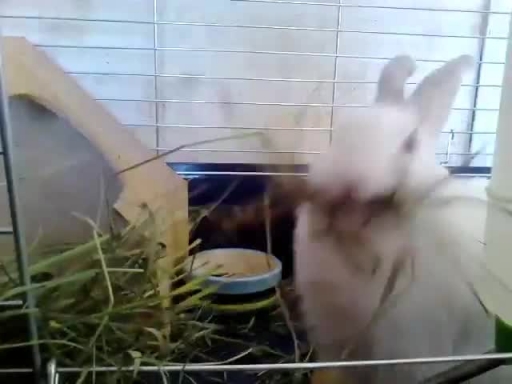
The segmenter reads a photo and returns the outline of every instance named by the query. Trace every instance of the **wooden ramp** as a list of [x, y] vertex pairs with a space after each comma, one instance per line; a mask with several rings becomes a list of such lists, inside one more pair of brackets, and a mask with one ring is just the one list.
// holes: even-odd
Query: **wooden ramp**
[[[188, 242], [188, 198], [186, 181], [179, 177], [160, 159], [116, 176], [117, 172], [155, 156], [155, 152], [144, 146], [129, 130], [125, 128], [99, 103], [92, 98], [72, 77], [67, 75], [46, 53], [35, 47], [22, 37], [3, 37], [1, 42], [5, 81], [11, 109], [16, 165], [21, 171], [21, 187], [23, 196], [44, 208], [48, 203], [58, 208], [67, 200], [69, 207], [84, 206], [83, 200], [99, 201], [99, 192], [72, 191], [76, 185], [86, 189], [90, 183], [99, 185], [99, 166], [107, 170], [107, 181], [115, 178], [119, 186], [117, 193], [113, 193], [115, 210], [128, 222], [138, 220], [144, 212], [141, 208], [146, 207], [155, 214], [160, 223], [167, 223], [160, 239], [167, 246], [168, 254], [163, 266], [171, 267], [173, 263], [172, 257], [187, 250]], [[31, 226], [40, 213], [30, 208], [30, 204], [24, 204], [22, 196], [22, 204], [27, 206], [27, 212], [23, 213], [27, 227]], [[66, 220], [50, 229], [57, 238], [70, 224]], [[57, 182], [50, 183], [53, 174], [59, 173], [59, 167], [63, 169]], [[40, 174], [45, 166], [48, 176]], [[72, 241], [77, 239], [64, 238], [60, 241]], [[49, 112], [54, 118], [46, 118]], [[30, 184], [31, 175], [35, 181]], [[93, 212], [79, 212], [83, 214], [90, 214]], [[49, 217], [51, 209], [46, 209]], [[33, 111], [24, 113], [27, 108]], [[94, 204], [87, 205], [89, 210]], [[22, 188], [25, 181], [27, 188]], [[51, 198], [60, 194], [59, 198]]]

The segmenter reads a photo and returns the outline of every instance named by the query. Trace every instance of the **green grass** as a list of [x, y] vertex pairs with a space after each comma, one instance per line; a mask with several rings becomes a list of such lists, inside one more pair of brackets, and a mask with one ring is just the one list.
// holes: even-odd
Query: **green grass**
[[[256, 303], [219, 305], [211, 301], [217, 287], [205, 288], [202, 284], [208, 275], [190, 280], [183, 280], [185, 262], [176, 266], [172, 272], [171, 309], [164, 310], [161, 305], [162, 298], [158, 290], [155, 260], [164, 256], [164, 250], [156, 245], [147, 232], [150, 224], [143, 222], [117, 233], [101, 234], [91, 225], [91, 240], [82, 245], [59, 247], [44, 251], [44, 257], [37, 257], [40, 261], [30, 267], [30, 273], [34, 282], [31, 287], [16, 286], [14, 265], [4, 265], [0, 289], [0, 301], [17, 299], [30, 288], [37, 301], [37, 310], [31, 312], [38, 319], [41, 348], [45, 362], [54, 357], [60, 367], [79, 367], [83, 369], [79, 382], [104, 382], [133, 383], [135, 379], [132, 372], [118, 372], [107, 375], [95, 375], [89, 368], [97, 366], [112, 366], [116, 367], [195, 362], [217, 363], [210, 354], [211, 349], [222, 344], [228, 349], [235, 346], [236, 353], [225, 358], [234, 364], [241, 358], [247, 361], [254, 357], [265, 362], [294, 362], [294, 356], [288, 356], [265, 345], [257, 345], [253, 342], [262, 334], [251, 334], [251, 315], [244, 324], [231, 325], [229, 330], [222, 324], [217, 324], [212, 313], [250, 314], [256, 310], [267, 309], [274, 320], [268, 322], [273, 329], [266, 329], [270, 333], [287, 333], [287, 328], [279, 309], [277, 296], [267, 298]], [[0, 351], [31, 345], [33, 341], [26, 341], [26, 333], [16, 333], [14, 325], [24, 321], [21, 317], [29, 314], [29, 309], [11, 308], [0, 312]], [[262, 375], [261, 382], [284, 382], [280, 375], [267, 373]], [[170, 324], [170, 335], [163, 331]]]

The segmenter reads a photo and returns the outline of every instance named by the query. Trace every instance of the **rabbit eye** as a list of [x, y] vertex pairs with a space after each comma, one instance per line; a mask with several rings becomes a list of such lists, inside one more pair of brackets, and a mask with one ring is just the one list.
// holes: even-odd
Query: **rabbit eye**
[[394, 191], [393, 193], [375, 198], [368, 202], [369, 206], [376, 212], [385, 212], [385, 211], [393, 209], [396, 205], [397, 201], [396, 200], [396, 194]]
[[403, 144], [403, 151], [408, 154], [412, 153], [416, 147], [417, 141], [417, 136], [416, 132], [418, 132], [415, 130], [408, 136]]

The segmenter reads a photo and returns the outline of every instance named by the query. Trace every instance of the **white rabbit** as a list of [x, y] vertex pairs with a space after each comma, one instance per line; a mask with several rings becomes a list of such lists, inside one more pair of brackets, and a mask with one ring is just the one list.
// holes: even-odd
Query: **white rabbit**
[[[421, 198], [430, 187], [439, 185], [431, 198], [455, 196], [483, 196], [483, 189], [470, 186], [470, 180], [457, 179], [439, 184], [448, 177], [448, 170], [437, 162], [435, 155], [438, 136], [447, 120], [464, 74], [474, 64], [469, 56], [463, 55], [448, 62], [427, 76], [417, 87], [410, 97], [404, 98], [404, 85], [415, 69], [415, 62], [409, 56], [398, 56], [388, 62], [381, 73], [375, 103], [370, 107], [344, 116], [330, 149], [311, 164], [307, 183], [320, 199], [303, 203], [298, 209], [294, 243], [296, 288], [302, 299], [302, 309], [309, 336], [320, 361], [338, 361], [342, 359], [357, 360], [412, 358], [484, 353], [493, 347], [493, 321], [485, 312], [467, 282], [468, 265], [474, 265], [479, 260], [468, 260], [482, 255], [481, 243], [485, 218], [485, 205], [451, 204], [435, 208], [425, 208], [416, 215], [406, 217], [393, 210], [376, 215], [364, 204], [394, 193], [397, 200], [405, 204]], [[344, 374], [354, 383], [413, 384], [449, 367], [445, 364], [426, 364], [344, 370]], [[395, 261], [402, 255], [414, 260], [414, 272], [400, 274], [393, 292], [400, 294], [394, 305], [373, 325], [354, 338], [369, 323], [377, 308]], [[512, 378], [510, 368], [500, 368], [471, 382], [510, 383]], [[347, 202], [336, 214], [336, 204]], [[358, 341], [348, 353], [346, 349], [354, 340]], [[375, 264], [375, 254], [379, 256], [380, 264]]]

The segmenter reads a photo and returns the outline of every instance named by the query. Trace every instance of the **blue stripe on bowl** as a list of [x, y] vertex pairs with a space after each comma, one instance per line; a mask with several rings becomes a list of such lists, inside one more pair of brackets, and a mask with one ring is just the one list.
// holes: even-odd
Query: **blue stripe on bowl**
[[[241, 252], [254, 254], [255, 257], [270, 257], [275, 264], [275, 269], [260, 275], [239, 277], [223, 277], [213, 276], [206, 279], [205, 286], [218, 286], [216, 293], [220, 294], [237, 295], [258, 293], [277, 286], [280, 283], [282, 275], [282, 264], [275, 256], [262, 252], [250, 249], [242, 248], [219, 248], [200, 252], [191, 257], [191, 260], [194, 259], [194, 263], [200, 262], [201, 258], [217, 253], [237, 253]], [[201, 275], [192, 273], [188, 277], [196, 277]]]

